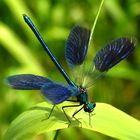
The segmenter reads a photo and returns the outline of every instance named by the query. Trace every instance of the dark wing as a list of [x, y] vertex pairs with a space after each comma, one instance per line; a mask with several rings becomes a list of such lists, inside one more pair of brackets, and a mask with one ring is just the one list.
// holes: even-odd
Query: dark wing
[[67, 63], [71, 66], [79, 65], [82, 64], [85, 59], [85, 57], [87, 53], [89, 40], [90, 36], [90, 31], [87, 29], [82, 27], [76, 26], [75, 26], [70, 33], [67, 40], [66, 45], [66, 50], [65, 55]]
[[136, 43], [136, 39], [135, 38], [131, 38], [123, 37], [118, 39], [117, 39], [108, 44], [98, 52], [97, 53], [94, 59], [94, 62], [95, 68], [101, 72], [106, 71], [111, 68], [122, 60], [129, 56], [133, 51], [135, 47]]
[[6, 83], [11, 87], [15, 89], [24, 90], [38, 90], [46, 83], [51, 83], [52, 81], [50, 79], [40, 76], [29, 74], [21, 74], [12, 76], [6, 78]]
[[71, 86], [67, 86], [63, 84], [60, 84], [52, 82], [53, 83], [48, 83], [44, 85], [43, 86], [41, 89], [41, 94], [42, 94], [44, 98], [48, 99], [48, 100], [52, 102], [50, 103], [57, 104], [58, 104], [62, 102], [67, 100], [69, 98], [73, 96], [76, 96], [78, 93], [78, 88], [75, 88]]

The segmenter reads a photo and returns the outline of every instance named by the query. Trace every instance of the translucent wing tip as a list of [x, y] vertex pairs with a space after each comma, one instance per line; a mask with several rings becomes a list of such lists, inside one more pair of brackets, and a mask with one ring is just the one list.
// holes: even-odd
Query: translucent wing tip
[[133, 44], [133, 46], [131, 47], [135, 48], [137, 44], [138, 41], [136, 37], [131, 37], [130, 40], [131, 44]]
[[12, 88], [15, 88], [15, 84], [12, 78], [14, 76], [9, 76], [8, 78], [7, 76], [4, 80], [4, 82], [8, 87]]

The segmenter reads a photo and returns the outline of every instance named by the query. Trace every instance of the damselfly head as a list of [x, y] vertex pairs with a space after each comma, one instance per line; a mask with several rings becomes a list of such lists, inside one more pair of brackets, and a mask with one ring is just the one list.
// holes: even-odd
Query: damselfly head
[[89, 113], [93, 112], [95, 107], [96, 107], [96, 103], [93, 103], [91, 102], [87, 104], [84, 104], [84, 111]]

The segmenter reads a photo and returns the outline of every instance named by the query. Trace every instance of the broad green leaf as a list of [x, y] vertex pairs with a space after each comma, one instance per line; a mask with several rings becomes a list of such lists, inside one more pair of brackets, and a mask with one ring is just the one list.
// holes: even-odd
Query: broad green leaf
[[[72, 122], [69, 127], [79, 127], [89, 129], [93, 131], [96, 131], [115, 138], [120, 139], [130, 140], [134, 139], [135, 140], [139, 140], [140, 136], [140, 121], [139, 121], [123, 112], [110, 105], [103, 103], [97, 103], [97, 106], [96, 106], [94, 111], [91, 116], [91, 125], [89, 125], [89, 114], [83, 111], [84, 110], [80, 111], [75, 117], [82, 123], [79, 123], [78, 121], [71, 117], [72, 115], [79, 108], [69, 108], [65, 109], [66, 112]], [[63, 103], [55, 107], [55, 108], [50, 118], [48, 120], [47, 118], [52, 108], [52, 105], [46, 102], [42, 102], [42, 103], [36, 105], [30, 109], [24, 112], [15, 119], [11, 124], [4, 137], [4, 140], [20, 140], [30, 138], [42, 133], [56, 130], [61, 129], [68, 128], [69, 123], [61, 109], [62, 106], [75, 104], [74, 103], [68, 102]]]

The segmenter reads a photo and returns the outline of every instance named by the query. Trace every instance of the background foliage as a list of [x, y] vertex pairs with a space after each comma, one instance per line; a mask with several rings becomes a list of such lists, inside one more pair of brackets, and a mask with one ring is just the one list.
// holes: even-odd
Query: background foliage
[[[70, 0], [43, 0], [37, 1], [29, 0], [31, 1], [23, 0], [24, 1], [16, 0], [2, 0], [0, 3], [0, 58], [0, 79], [1, 84], [0, 105], [0, 135], [1, 133], [0, 139], [8, 127], [11, 121], [22, 112], [39, 102], [43, 101], [39, 94], [39, 91], [16, 91], [8, 88], [4, 83], [3, 79], [8, 76], [20, 73], [29, 73], [46, 76], [59, 81], [66, 82], [45, 53], [33, 34], [24, 22], [22, 16], [23, 13], [29, 15], [37, 27], [50, 48], [60, 63], [69, 74], [71, 74], [65, 61], [64, 54], [66, 40], [69, 32], [74, 25], [83, 25], [91, 28], [99, 5], [100, 1], [96, 0], [76, 0], [78, 1]], [[134, 53], [126, 60], [122, 62], [109, 71], [104, 78], [100, 79], [89, 92], [90, 100], [101, 102], [105, 102], [110, 104], [138, 119], [140, 119], [140, 85], [139, 87], [140, 80], [139, 76], [140, 64], [140, 50], [139, 46], [140, 34], [139, 30], [140, 22], [140, 0], [113, 0], [106, 0], [105, 2], [98, 21], [93, 38], [93, 41], [89, 50], [87, 59], [88, 63], [93, 59], [95, 52], [105, 44], [111, 40], [123, 36], [134, 36], [138, 39], [138, 43]], [[113, 139], [98, 133], [94, 133], [87, 130], [76, 128], [69, 128], [71, 129], [61, 130], [59, 137], [61, 139], [101, 139]], [[51, 139], [54, 133], [52, 132], [39, 136], [35, 139], [41, 140], [46, 139]]]

